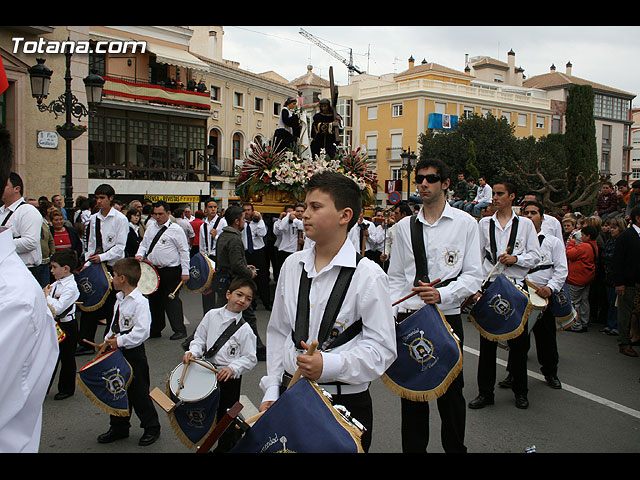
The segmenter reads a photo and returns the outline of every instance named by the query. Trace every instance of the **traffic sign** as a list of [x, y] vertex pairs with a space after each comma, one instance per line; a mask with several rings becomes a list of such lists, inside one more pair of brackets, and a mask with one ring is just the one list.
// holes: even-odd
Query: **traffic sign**
[[394, 205], [400, 202], [401, 198], [401, 196], [400, 192], [396, 191], [392, 191], [394, 192], [389, 193], [388, 199], [389, 203], [394, 204]]

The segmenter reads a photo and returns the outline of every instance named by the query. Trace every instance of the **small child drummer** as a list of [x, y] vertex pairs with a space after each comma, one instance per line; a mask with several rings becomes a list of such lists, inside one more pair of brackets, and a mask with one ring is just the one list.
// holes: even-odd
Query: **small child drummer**
[[[77, 266], [78, 262], [77, 254], [72, 250], [62, 250], [53, 254], [50, 261], [51, 273], [56, 280], [53, 284], [43, 287], [47, 302], [54, 315], [55, 320], [66, 336], [59, 345], [59, 353], [57, 366], [60, 365], [60, 372], [58, 380], [58, 393], [54, 396], [54, 400], [62, 400], [73, 395], [75, 391], [76, 379], [76, 365], [75, 356], [78, 337], [78, 323], [75, 316], [76, 310], [75, 303], [79, 297], [79, 291], [73, 273]], [[56, 374], [55, 370], [52, 379]]]
[[[133, 379], [127, 390], [129, 401], [129, 409], [133, 408], [140, 420], [144, 432], [138, 444], [144, 446], [150, 445], [156, 441], [160, 434], [160, 423], [154, 404], [149, 395], [150, 375], [144, 346], [144, 342], [150, 335], [151, 316], [148, 301], [137, 287], [141, 274], [140, 262], [133, 258], [124, 258], [116, 263], [113, 268], [113, 287], [117, 291], [113, 317], [110, 328], [105, 338], [105, 343], [113, 349], [118, 348], [131, 366]], [[129, 436], [130, 415], [125, 417], [111, 415], [110, 420], [110, 429], [98, 437], [98, 443], [109, 443]]]
[[[231, 283], [226, 293], [227, 303], [224, 307], [208, 310], [196, 330], [188, 351], [184, 353], [183, 361], [186, 365], [193, 359], [205, 358], [218, 368], [218, 378], [220, 390], [220, 401], [217, 413], [218, 420], [239, 400], [242, 375], [250, 370], [257, 364], [256, 349], [257, 338], [250, 326], [242, 317], [242, 312], [250, 306], [257, 289], [252, 279], [237, 276]], [[230, 427], [220, 438], [214, 453], [224, 453], [230, 450], [239, 439], [239, 431]]]

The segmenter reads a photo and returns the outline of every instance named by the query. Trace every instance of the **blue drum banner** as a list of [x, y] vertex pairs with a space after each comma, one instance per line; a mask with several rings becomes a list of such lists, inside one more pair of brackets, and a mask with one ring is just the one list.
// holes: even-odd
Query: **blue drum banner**
[[103, 354], [80, 369], [77, 375], [77, 384], [86, 396], [102, 410], [114, 416], [130, 416], [127, 390], [133, 378], [131, 366], [125, 358], [120, 350], [116, 349]]
[[[191, 449], [200, 446], [216, 426], [216, 415], [220, 400], [220, 389], [216, 388], [209, 396], [194, 402], [184, 402], [168, 413], [172, 429], [178, 438], [187, 448]], [[178, 403], [179, 399], [172, 393], [168, 382], [167, 385], [167, 393], [173, 402]], [[233, 425], [228, 428], [235, 428]]]

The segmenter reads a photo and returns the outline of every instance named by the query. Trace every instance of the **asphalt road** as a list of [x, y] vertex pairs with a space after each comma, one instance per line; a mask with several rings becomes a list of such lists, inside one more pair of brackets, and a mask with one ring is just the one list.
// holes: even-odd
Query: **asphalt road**
[[[557, 332], [560, 362], [558, 375], [563, 384], [563, 390], [553, 390], [545, 384], [536, 361], [534, 341], [529, 354], [529, 395], [530, 407], [526, 410], [516, 409], [512, 391], [496, 388], [495, 405], [479, 410], [467, 410], [466, 443], [469, 453], [522, 453], [533, 446], [537, 453], [640, 453], [640, 358], [631, 358], [618, 353], [616, 338], [599, 333], [599, 324], [584, 333]], [[105, 445], [97, 443], [96, 437], [110, 428], [108, 415], [99, 410], [78, 388], [73, 397], [60, 401], [53, 400], [56, 382], [44, 402], [43, 424], [40, 453], [190, 453], [172, 432], [166, 412], [158, 408], [163, 432], [157, 442], [147, 447], [137, 446], [142, 432], [134, 412], [129, 438]], [[371, 453], [400, 453], [399, 400], [379, 379], [373, 383], [371, 389], [374, 405], [374, 423]], [[150, 339], [145, 344], [151, 372], [151, 386], [163, 389], [170, 373], [181, 361], [183, 352], [179, 341], [170, 341], [168, 337], [172, 333], [167, 325], [162, 338]], [[468, 402], [477, 395], [476, 378], [479, 334], [471, 322], [465, 320], [464, 370], [465, 396]], [[266, 369], [265, 362], [259, 362], [254, 369], [243, 377], [242, 390], [243, 416], [249, 417], [256, 412], [262, 396], [258, 384]], [[200, 296], [182, 291], [181, 296], [184, 303], [188, 332], [193, 333], [202, 316]], [[441, 453], [440, 422], [435, 402], [432, 402], [430, 419], [431, 429], [430, 453]], [[257, 312], [259, 329], [263, 338], [270, 313], [259, 302]], [[497, 380], [504, 378], [507, 352], [498, 348]], [[77, 357], [79, 369], [90, 357]]]

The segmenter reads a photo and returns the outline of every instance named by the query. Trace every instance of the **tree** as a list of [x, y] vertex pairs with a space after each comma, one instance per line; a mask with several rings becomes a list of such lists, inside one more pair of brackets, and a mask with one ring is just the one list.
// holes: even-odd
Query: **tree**
[[593, 88], [589, 85], [571, 85], [568, 90], [567, 106], [565, 114], [566, 121], [565, 144], [569, 170], [568, 169], [569, 189], [574, 190], [577, 186], [575, 180], [581, 173], [585, 178], [598, 174], [597, 145], [596, 141], [595, 122], [593, 114], [594, 104], [594, 97]]

